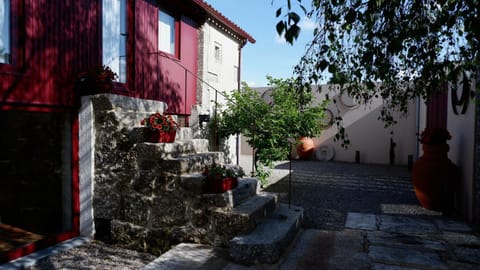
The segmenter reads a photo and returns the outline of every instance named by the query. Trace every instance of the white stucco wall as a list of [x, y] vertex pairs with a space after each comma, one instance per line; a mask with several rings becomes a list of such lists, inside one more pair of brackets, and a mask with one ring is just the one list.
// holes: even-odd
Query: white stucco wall
[[[200, 114], [208, 114], [213, 117], [214, 111], [214, 102], [217, 97], [218, 104], [225, 104], [226, 100], [222, 95], [216, 93], [215, 89], [221, 92], [231, 93], [233, 91], [238, 89], [238, 69], [240, 66], [239, 54], [241, 49], [240, 42], [217, 27], [209, 19], [201, 28], [203, 35], [203, 44], [201, 53], [203, 65], [199, 70], [202, 70], [200, 76], [209, 85], [203, 84], [200, 87], [199, 105], [196, 110]], [[226, 143], [228, 147], [226, 150], [231, 163], [237, 163], [237, 148], [236, 137], [230, 137]], [[220, 60], [215, 59], [215, 47], [220, 47]]]
[[[384, 128], [384, 123], [378, 119], [383, 103], [381, 99], [375, 99], [370, 103], [366, 105], [359, 105], [351, 107], [344, 106], [343, 103], [354, 102], [346, 96], [341, 98], [333, 92], [329, 90], [327, 85], [323, 85], [320, 92], [313, 88], [315, 95], [316, 105], [325, 99], [325, 95], [327, 94], [337, 101], [338, 106], [332, 103], [327, 108], [335, 115], [342, 114], [344, 126], [351, 144], [346, 149], [342, 147], [340, 141], [334, 141], [334, 137], [337, 131], [335, 126], [325, 129], [320, 136], [314, 139], [316, 149], [325, 146], [329, 146], [334, 152], [334, 161], [349, 162], [355, 162], [356, 151], [360, 151], [360, 162], [371, 164], [390, 164], [390, 138], [393, 138], [396, 145], [395, 150], [395, 165], [407, 165], [409, 154], [415, 161], [417, 140], [417, 105], [416, 101], [412, 101], [409, 106], [409, 112], [407, 116], [402, 118], [399, 112], [394, 116], [398, 123], [387, 129]], [[242, 154], [248, 155], [252, 151], [242, 138]], [[267, 88], [258, 88], [261, 93], [267, 91], [263, 98], [270, 101]], [[389, 134], [393, 130], [393, 135]]]
[[[458, 115], [454, 113], [451, 101], [451, 91], [450, 89], [448, 97], [447, 128], [450, 132], [453, 138], [448, 143], [450, 146], [449, 157], [459, 168], [461, 172], [461, 204], [462, 214], [470, 220], [473, 218], [473, 196], [474, 162], [475, 125], [475, 113], [476, 99], [470, 99], [469, 101], [468, 108], [465, 114], [461, 114], [462, 106], [457, 106]], [[463, 85], [460, 80], [454, 87], [458, 89], [456, 97], [460, 98]], [[472, 84], [470, 88], [471, 91], [475, 91], [475, 86]]]
[[[315, 144], [317, 148], [325, 145], [329, 145], [334, 149], [335, 155], [333, 160], [347, 162], [355, 162], [356, 151], [360, 151], [360, 162], [370, 164], [390, 164], [390, 138], [392, 138], [395, 144], [395, 165], [408, 165], [408, 155], [415, 157], [416, 149], [416, 110], [415, 101], [411, 102], [408, 109], [409, 113], [403, 118], [400, 113], [395, 113], [394, 116], [398, 123], [393, 126], [386, 129], [383, 122], [378, 119], [383, 103], [382, 99], [373, 99], [368, 105], [359, 105], [352, 107], [345, 106], [344, 103], [350, 105], [355, 103], [347, 96], [339, 97], [338, 95], [333, 98], [337, 100], [337, 105], [331, 103], [328, 108], [335, 115], [342, 114], [344, 126], [351, 144], [347, 148], [343, 148], [340, 141], [334, 141], [334, 137], [337, 131], [335, 126], [329, 128], [323, 131], [319, 138], [315, 138]], [[323, 86], [321, 92], [316, 91], [316, 96], [317, 100], [322, 100], [327, 92], [331, 97], [333, 92], [328, 92], [327, 86]]]

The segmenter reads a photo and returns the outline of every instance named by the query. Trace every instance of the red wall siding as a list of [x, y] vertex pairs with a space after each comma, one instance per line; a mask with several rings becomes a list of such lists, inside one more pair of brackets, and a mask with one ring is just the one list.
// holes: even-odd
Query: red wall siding
[[174, 56], [158, 52], [158, 6], [154, 3], [140, 1], [136, 1], [136, 7], [135, 22], [136, 26], [135, 39], [135, 88], [136, 96], [151, 99], [161, 100], [168, 104], [168, 108], [167, 112], [175, 114], [190, 114], [192, 105], [196, 103], [196, 80], [195, 76], [197, 72], [197, 43], [198, 35], [197, 24], [186, 17], [182, 17], [179, 26], [180, 30], [178, 42], [180, 42], [178, 58]]
[[12, 35], [18, 36], [13, 45], [17, 48], [16, 55], [21, 55], [20, 59], [15, 56], [12, 65], [0, 65], [0, 102], [71, 106], [74, 102], [72, 88], [76, 74], [98, 63], [99, 56], [98, 43], [99, 34], [98, 27], [97, 0], [71, 1], [27, 0], [26, 1], [14, 0], [15, 12], [13, 22], [14, 27]]
[[[12, 0], [15, 12], [12, 23], [14, 27], [12, 37], [17, 48], [12, 66], [0, 64], [0, 103], [11, 103], [74, 106], [73, 84], [77, 74], [101, 63], [101, 25], [98, 0], [66, 1], [31, 0]], [[130, 96], [165, 101], [169, 106], [168, 112], [176, 114], [190, 114], [192, 105], [196, 103], [196, 88], [198, 27], [196, 22], [183, 16], [179, 24], [179, 58], [174, 60], [158, 54], [157, 34], [158, 28], [158, 8], [157, 1], [143, 0], [145, 1], [130, 1], [129, 23], [132, 36], [129, 40], [129, 76], [128, 89], [116, 92]], [[183, 11], [176, 9], [179, 17]]]

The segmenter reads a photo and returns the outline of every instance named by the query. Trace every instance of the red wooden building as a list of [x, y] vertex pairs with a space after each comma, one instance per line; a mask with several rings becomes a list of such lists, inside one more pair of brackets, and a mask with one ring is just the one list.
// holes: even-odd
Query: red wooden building
[[109, 66], [118, 76], [113, 93], [134, 97], [164, 101], [168, 104], [168, 113], [182, 116], [186, 123], [196, 100], [198, 53], [198, 30], [209, 15], [247, 41], [253, 40], [248, 34], [201, 0], [154, 1], [150, 0], [66, 0], [58, 1], [36, 0], [0, 0], [0, 220], [0, 263], [19, 257], [38, 249], [78, 235], [79, 231], [78, 138], [78, 113], [79, 95], [73, 88], [80, 73], [99, 65]]

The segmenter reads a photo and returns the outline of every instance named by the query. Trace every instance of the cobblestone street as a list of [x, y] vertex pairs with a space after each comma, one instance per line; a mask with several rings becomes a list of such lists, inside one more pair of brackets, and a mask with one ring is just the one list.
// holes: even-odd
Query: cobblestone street
[[[343, 229], [347, 212], [356, 212], [378, 214], [410, 214], [437, 215], [441, 214], [423, 209], [417, 201], [413, 189], [410, 173], [406, 167], [344, 163], [327, 163], [315, 161], [292, 161], [292, 194], [291, 201], [293, 205], [302, 206], [305, 210], [304, 227], [308, 228], [332, 230], [339, 230]], [[282, 193], [281, 201], [288, 202], [288, 163], [281, 163], [275, 169], [277, 175], [282, 170], [282, 179], [268, 187], [267, 191]]]

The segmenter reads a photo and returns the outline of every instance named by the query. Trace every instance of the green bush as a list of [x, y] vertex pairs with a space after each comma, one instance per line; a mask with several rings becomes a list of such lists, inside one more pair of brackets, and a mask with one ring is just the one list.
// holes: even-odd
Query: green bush
[[271, 89], [273, 101], [269, 104], [261, 97], [259, 92], [249, 87], [244, 83], [241, 91], [236, 91], [227, 97], [227, 101], [218, 120], [218, 132], [220, 137], [226, 137], [236, 134], [241, 134], [248, 138], [247, 142], [256, 150], [255, 165], [263, 185], [270, 174], [263, 169], [271, 166], [273, 162], [287, 159], [290, 151], [290, 145], [287, 139], [292, 138], [297, 139], [302, 136], [312, 137], [320, 135], [322, 119], [326, 117], [325, 112], [326, 100], [317, 106], [313, 106], [313, 96], [308, 85], [297, 85], [293, 79], [274, 79], [267, 76]]

